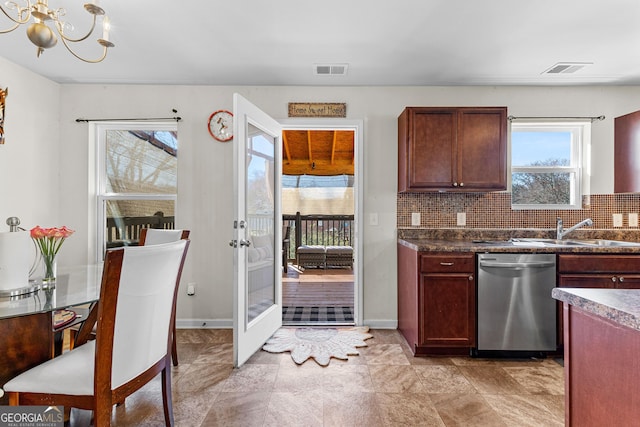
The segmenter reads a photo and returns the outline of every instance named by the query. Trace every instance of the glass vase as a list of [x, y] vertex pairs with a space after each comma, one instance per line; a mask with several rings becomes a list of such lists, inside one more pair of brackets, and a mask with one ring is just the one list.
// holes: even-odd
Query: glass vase
[[52, 255], [42, 254], [43, 268], [44, 266], [43, 287], [45, 288], [54, 286], [56, 281], [57, 269], [57, 262], [56, 255]]

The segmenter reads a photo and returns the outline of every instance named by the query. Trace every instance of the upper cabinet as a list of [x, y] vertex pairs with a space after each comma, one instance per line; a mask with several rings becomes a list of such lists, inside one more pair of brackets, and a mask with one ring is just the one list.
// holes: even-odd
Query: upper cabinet
[[614, 193], [623, 193], [640, 192], [640, 110], [614, 119]]
[[416, 192], [437, 191], [476, 192], [505, 190], [507, 179], [507, 107], [407, 107], [398, 118], [398, 192]]

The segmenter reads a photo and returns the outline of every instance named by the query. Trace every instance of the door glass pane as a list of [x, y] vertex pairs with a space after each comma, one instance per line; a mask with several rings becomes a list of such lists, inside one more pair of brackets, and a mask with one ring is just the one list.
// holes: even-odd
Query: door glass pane
[[149, 193], [172, 194], [177, 193], [177, 133], [172, 131], [126, 130], [106, 130], [106, 144], [105, 169], [106, 173], [105, 188], [106, 193]]
[[246, 202], [248, 229], [248, 234], [251, 244], [247, 249], [247, 287], [248, 291], [247, 312], [247, 321], [250, 322], [275, 303], [275, 245], [274, 232], [275, 210], [274, 190], [275, 174], [274, 158], [275, 154], [275, 145], [274, 138], [261, 131], [250, 123], [247, 145], [247, 175]]

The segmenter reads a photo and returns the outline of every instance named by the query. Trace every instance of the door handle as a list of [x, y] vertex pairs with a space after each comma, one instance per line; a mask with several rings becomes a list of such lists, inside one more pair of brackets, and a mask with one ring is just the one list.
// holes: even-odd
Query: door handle
[[240, 247], [246, 246], [247, 247], [251, 245], [251, 241], [249, 240], [241, 239], [239, 242]]
[[238, 247], [237, 246], [237, 240], [233, 239], [229, 241], [229, 246], [233, 247], [234, 248]]

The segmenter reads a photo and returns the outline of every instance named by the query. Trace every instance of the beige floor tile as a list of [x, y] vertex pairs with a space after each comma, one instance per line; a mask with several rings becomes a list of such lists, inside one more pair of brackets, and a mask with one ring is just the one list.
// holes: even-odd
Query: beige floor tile
[[261, 391], [257, 392], [223, 392], [219, 394], [215, 400], [201, 425], [203, 427], [233, 426], [244, 427], [262, 426], [265, 418], [271, 395], [271, 391]]
[[384, 425], [393, 426], [446, 426], [432, 403], [428, 395], [424, 394], [404, 393], [400, 394], [394, 393], [376, 393], [376, 398], [382, 420]]
[[485, 399], [507, 424], [511, 426], [533, 427], [548, 426], [564, 426], [564, 396], [535, 395], [482, 395]]
[[285, 426], [298, 427], [304, 427], [323, 426], [323, 398], [321, 392], [305, 391], [283, 392], [272, 392], [264, 424], [264, 426], [268, 426], [281, 427]]
[[458, 366], [460, 371], [473, 385], [481, 394], [525, 394], [529, 392], [506, 372], [503, 367], [497, 366], [482, 365], [478, 366]]
[[564, 395], [564, 372], [562, 368], [540, 367], [504, 367], [505, 372], [512, 377], [530, 393], [536, 394]]
[[325, 368], [312, 361], [308, 361], [300, 365], [294, 363], [290, 364], [281, 364], [277, 374], [273, 390], [277, 392], [297, 392], [322, 391], [322, 383], [321, 379]]
[[227, 379], [223, 387], [223, 392], [244, 392], [267, 391], [271, 391], [274, 385], [276, 376], [280, 365], [270, 365], [246, 364], [238, 368], [233, 370]]
[[477, 393], [476, 389], [460, 371], [458, 367], [451, 365], [414, 365], [413, 367], [418, 375], [427, 393]]
[[[171, 369], [175, 425], [180, 427], [221, 426], [389, 426], [515, 426], [562, 426], [564, 414], [564, 369], [555, 359], [486, 359], [466, 357], [414, 357], [399, 331], [371, 329], [374, 339], [367, 340], [368, 346], [359, 349], [362, 355], [349, 357], [348, 361], [332, 359], [329, 366], [323, 368], [311, 359], [301, 365], [295, 364], [289, 353], [274, 354], [258, 350], [241, 369], [233, 369], [232, 330], [177, 330], [180, 365]], [[126, 403], [113, 409], [112, 426], [154, 427], [164, 424], [160, 376], [126, 399]], [[90, 426], [91, 412], [73, 409], [70, 427]]]
[[398, 344], [377, 344], [369, 347], [364, 351], [362, 353], [363, 357], [367, 364], [372, 365], [376, 364], [387, 365], [410, 365], [409, 361], [402, 350], [402, 347]]
[[233, 364], [233, 344], [227, 343], [219, 343], [215, 344], [206, 344], [198, 356], [194, 359], [192, 363], [201, 365], [218, 364]]
[[445, 424], [449, 427], [469, 427], [474, 426], [509, 427], [480, 394], [429, 394], [434, 406]]
[[344, 393], [365, 392], [373, 392], [374, 389], [369, 370], [367, 365], [348, 365], [350, 364], [337, 365], [333, 364], [322, 370], [322, 390], [326, 393], [337, 395]]
[[369, 372], [376, 392], [395, 393], [426, 393], [425, 388], [415, 370], [410, 366], [394, 365], [390, 366], [386, 365], [369, 365]]
[[340, 427], [363, 426], [370, 427], [383, 425], [377, 402], [375, 393], [367, 392], [345, 392], [339, 393], [328, 391], [323, 392], [323, 420], [325, 426]]

